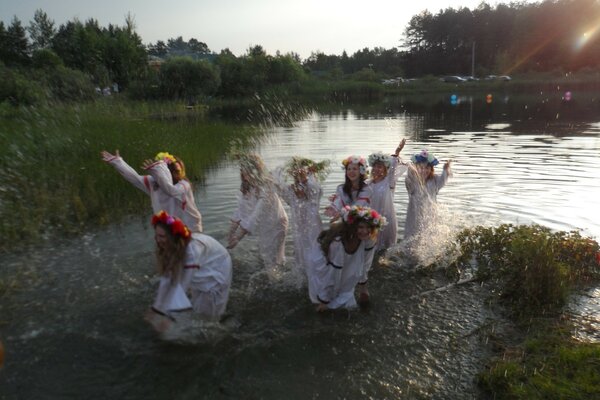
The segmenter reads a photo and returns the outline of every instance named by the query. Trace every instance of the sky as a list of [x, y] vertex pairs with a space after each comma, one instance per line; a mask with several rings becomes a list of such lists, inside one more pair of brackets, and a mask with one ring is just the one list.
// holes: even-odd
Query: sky
[[[237, 55], [244, 54], [250, 46], [261, 45], [269, 54], [295, 52], [305, 59], [313, 52], [341, 55], [344, 50], [350, 55], [364, 48], [382, 47], [388, 49], [399, 45], [405, 28], [412, 17], [425, 10], [436, 13], [442, 9], [463, 7], [476, 8], [482, 0], [423, 0], [419, 1], [379, 0], [207, 0], [0, 0], [0, 18], [6, 26], [16, 16], [26, 27], [33, 18], [36, 9], [42, 9], [57, 26], [75, 18], [83, 22], [90, 18], [96, 19], [103, 28], [110, 24], [123, 26], [128, 12], [134, 17], [137, 32], [145, 44], [180, 36], [186, 41], [193, 38], [205, 43], [215, 53], [227, 48]], [[493, 6], [504, 1], [486, 1]], [[539, 2], [531, 0], [524, 3]]]

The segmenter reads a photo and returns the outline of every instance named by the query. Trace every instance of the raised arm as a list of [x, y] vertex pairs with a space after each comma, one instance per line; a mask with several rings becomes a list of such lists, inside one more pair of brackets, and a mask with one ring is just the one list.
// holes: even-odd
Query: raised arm
[[114, 155], [105, 150], [101, 152], [102, 160], [113, 166], [125, 179], [134, 185], [134, 186], [148, 194], [150, 194], [150, 188], [154, 181], [152, 177], [139, 175], [135, 170], [124, 161], [117, 150]]
[[151, 160], [145, 160], [142, 167], [149, 172], [151, 176], [155, 179], [159, 187], [169, 195], [173, 197], [180, 197], [184, 196], [189, 187], [182, 180], [180, 183], [174, 184], [172, 175], [166, 163], [162, 160], [154, 162]]

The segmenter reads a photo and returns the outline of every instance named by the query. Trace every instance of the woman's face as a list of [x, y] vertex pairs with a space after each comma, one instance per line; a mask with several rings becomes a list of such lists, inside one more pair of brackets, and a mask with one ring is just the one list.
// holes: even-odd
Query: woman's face
[[369, 225], [365, 222], [360, 222], [358, 223], [357, 228], [357, 237], [361, 240], [368, 240], [370, 237], [371, 233]]
[[167, 250], [168, 249], [170, 244], [170, 240], [168, 234], [162, 225], [157, 225], [155, 228], [155, 241], [158, 247], [163, 250]]
[[346, 168], [346, 175], [351, 182], [358, 182], [360, 177], [360, 165], [357, 163], [350, 163]]
[[423, 179], [427, 179], [430, 176], [432, 168], [429, 164], [425, 163], [416, 163], [416, 168], [419, 174]]
[[305, 169], [301, 168], [299, 168], [292, 173], [295, 183], [299, 183], [306, 184], [307, 182], [307, 174]]
[[380, 162], [376, 162], [372, 167], [371, 173], [374, 181], [379, 181], [387, 176], [387, 169], [384, 164]]

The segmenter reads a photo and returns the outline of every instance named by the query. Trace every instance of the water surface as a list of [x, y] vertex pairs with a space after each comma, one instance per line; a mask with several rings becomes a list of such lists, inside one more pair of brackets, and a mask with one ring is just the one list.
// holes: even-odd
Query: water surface
[[[481, 397], [474, 380], [492, 352], [486, 341], [489, 333], [502, 330], [502, 318], [486, 306], [487, 287], [469, 284], [433, 291], [450, 283], [441, 272], [427, 273], [406, 267], [394, 256], [389, 264], [375, 266], [370, 275], [372, 306], [364, 310], [318, 315], [308, 300], [304, 281], [291, 262], [278, 271], [265, 271], [257, 255], [253, 238], [245, 238], [233, 252], [234, 278], [226, 323], [217, 329], [200, 329], [183, 343], [160, 340], [141, 318], [153, 298], [155, 287], [152, 232], [144, 214], [72, 240], [56, 239], [25, 252], [4, 257], [0, 277], [11, 283], [0, 304], [0, 327], [7, 354], [4, 370], [0, 372], [0, 397], [4, 399], [36, 398], [255, 399], [407, 398], [468, 399]], [[351, 154], [367, 155], [373, 151], [392, 152], [402, 137], [408, 139], [402, 157], [426, 147], [442, 161], [454, 159], [454, 176], [438, 197], [446, 225], [432, 241], [445, 239], [452, 227], [509, 223], [537, 223], [561, 230], [580, 228], [587, 235], [600, 238], [600, 224], [597, 213], [600, 190], [600, 119], [592, 119], [598, 104], [589, 99], [578, 108], [543, 95], [519, 102], [497, 95], [492, 105], [466, 96], [456, 105], [449, 104], [447, 95], [430, 104], [414, 104], [405, 99], [395, 99], [383, 104], [313, 112], [307, 118], [285, 126], [269, 126], [270, 135], [254, 148], [272, 169], [285, 163], [293, 154], [332, 161], [332, 170], [324, 185], [324, 200], [344, 178], [339, 160]], [[214, 167], [195, 195], [208, 233], [224, 243], [239, 181], [237, 166], [225, 162]], [[576, 300], [585, 303], [577, 308], [597, 325], [598, 289]], [[401, 234], [408, 199], [401, 180], [395, 196]], [[593, 331], [585, 333], [586, 340], [599, 340]], [[288, 238], [287, 253], [293, 260], [291, 242]]]

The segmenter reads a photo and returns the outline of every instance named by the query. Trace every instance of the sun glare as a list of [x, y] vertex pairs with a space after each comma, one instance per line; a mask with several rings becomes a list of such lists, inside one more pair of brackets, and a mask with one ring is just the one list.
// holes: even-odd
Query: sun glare
[[596, 24], [596, 26], [591, 29], [587, 30], [580, 35], [576, 40], [574, 44], [574, 51], [579, 51], [595, 36], [598, 31], [600, 27], [600, 22]]

